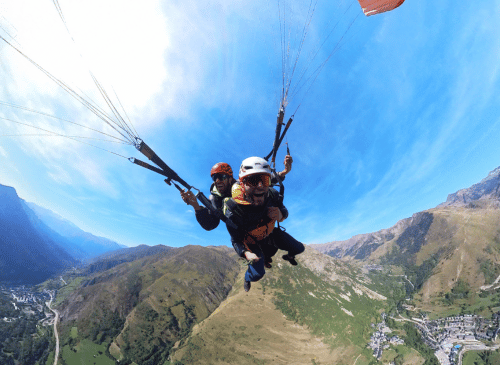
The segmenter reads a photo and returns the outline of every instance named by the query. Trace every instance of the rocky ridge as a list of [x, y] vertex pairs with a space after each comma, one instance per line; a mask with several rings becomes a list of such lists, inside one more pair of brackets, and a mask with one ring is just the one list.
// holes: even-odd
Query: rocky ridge
[[[375, 232], [357, 235], [342, 241], [334, 241], [323, 244], [314, 244], [310, 246], [322, 253], [338, 258], [362, 260], [369, 258], [378, 248], [393, 240], [397, 240], [397, 244], [401, 247], [403, 245], [413, 245], [416, 241], [420, 242], [419, 247], [415, 247], [411, 249], [411, 253], [416, 253], [425, 238], [425, 227], [429, 228], [433, 218], [432, 210], [416, 213], [411, 217], [400, 220], [393, 227]], [[457, 208], [486, 209], [500, 209], [500, 167], [497, 167], [478, 183], [448, 195], [446, 202], [440, 204], [434, 209], [448, 208], [453, 207]]]

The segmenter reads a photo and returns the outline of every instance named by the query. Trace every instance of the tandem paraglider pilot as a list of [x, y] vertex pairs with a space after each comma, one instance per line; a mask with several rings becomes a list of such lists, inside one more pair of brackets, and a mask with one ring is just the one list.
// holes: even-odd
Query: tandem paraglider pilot
[[[210, 188], [210, 195], [209, 199], [215, 209], [222, 211], [223, 205], [223, 200], [226, 198], [231, 197], [231, 187], [236, 182], [233, 176], [233, 171], [229, 164], [223, 162], [219, 162], [213, 166], [210, 172], [213, 182]], [[214, 229], [219, 225], [220, 219], [216, 215], [211, 213], [206, 207], [200, 206], [194, 194], [190, 191], [181, 191], [181, 196], [184, 202], [194, 208], [197, 221], [203, 229], [210, 231]]]
[[264, 275], [266, 266], [270, 267], [268, 259], [281, 249], [289, 252], [282, 257], [292, 265], [298, 265], [295, 256], [304, 251], [304, 245], [279, 228], [275, 227], [275, 223], [284, 221], [288, 216], [288, 211], [284, 205], [277, 190], [271, 187], [271, 168], [265, 159], [258, 157], [249, 157], [242, 162], [239, 172], [239, 182], [232, 187], [232, 197], [224, 200], [224, 215], [235, 224], [237, 228], [226, 225], [231, 237], [231, 242], [238, 255], [247, 259], [249, 263], [245, 278], [244, 288], [248, 293], [252, 282], [260, 280]]

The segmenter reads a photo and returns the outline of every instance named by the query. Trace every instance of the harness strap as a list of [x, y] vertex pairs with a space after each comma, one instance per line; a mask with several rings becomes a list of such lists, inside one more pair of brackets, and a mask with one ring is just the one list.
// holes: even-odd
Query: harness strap
[[[242, 243], [249, 252], [253, 252], [252, 251], [247, 244], [254, 244], [261, 248], [258, 242], [264, 239], [270, 235], [273, 231], [276, 220], [271, 220], [263, 225], [259, 225], [255, 228], [251, 230], [241, 227], [245, 233]], [[240, 205], [232, 198], [226, 198], [224, 201], [224, 215], [227, 211], [227, 208], [236, 216], [241, 218], [244, 213]], [[270, 192], [270, 198], [273, 198], [275, 196], [272, 189]], [[278, 226], [279, 228], [279, 221]]]

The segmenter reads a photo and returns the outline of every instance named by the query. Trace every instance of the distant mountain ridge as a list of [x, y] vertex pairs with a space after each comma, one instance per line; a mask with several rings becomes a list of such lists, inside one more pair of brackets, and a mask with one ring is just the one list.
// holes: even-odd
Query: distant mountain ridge
[[460, 190], [452, 194], [448, 194], [447, 201], [437, 206], [439, 207], [456, 206], [464, 206], [472, 203], [471, 207], [474, 207], [474, 203], [483, 202], [487, 205], [496, 208], [500, 208], [500, 167], [498, 167], [490, 172], [486, 178], [468, 188]]
[[366, 258], [379, 247], [402, 233], [406, 229], [412, 225], [415, 215], [413, 217], [404, 219], [397, 222], [393, 227], [372, 233], [361, 234], [354, 236], [347, 240], [341, 241], [333, 241], [329, 243], [321, 244], [311, 244], [310, 246], [320, 252], [336, 258], [341, 258], [348, 257], [359, 260], [362, 260]]
[[41, 221], [35, 220], [26, 213], [21, 200], [14, 188], [0, 185], [0, 281], [27, 284], [38, 283], [70, 266], [74, 265], [78, 262], [71, 256], [48, 235], [42, 232], [49, 229]]
[[[419, 301], [415, 304], [424, 310], [433, 311], [446, 306], [455, 295], [453, 291], [468, 289], [472, 293], [479, 293], [486, 288], [496, 288], [495, 283], [500, 276], [500, 168], [496, 168], [478, 183], [449, 195], [446, 201], [434, 208], [413, 214], [413, 216], [399, 221], [393, 227], [376, 232], [356, 236], [346, 240], [311, 246], [318, 251], [340, 259], [361, 265], [388, 265], [401, 269], [411, 286], [406, 289]], [[470, 305], [479, 299], [471, 299]], [[489, 293], [482, 293], [484, 299]], [[460, 289], [455, 288], [460, 282]]]
[[84, 269], [83, 273], [87, 275], [103, 271], [108, 270], [123, 263], [129, 262], [144, 258], [144, 257], [156, 255], [161, 253], [165, 253], [173, 249], [172, 247], [161, 245], [152, 246], [140, 245], [135, 247], [125, 248], [105, 253], [92, 259]]
[[25, 202], [27, 208], [33, 211], [39, 219], [45, 223], [50, 228], [64, 238], [62, 245], [72, 256], [80, 260], [86, 261], [105, 253], [116, 250], [121, 249], [126, 247], [106, 238], [96, 236], [82, 230], [73, 223], [51, 211], [29, 202]]
[[6, 186], [0, 184], [0, 281], [22, 284], [36, 284], [82, 261], [87, 261], [102, 254], [123, 248], [124, 246], [105, 238], [95, 236], [80, 229], [76, 225], [47, 209], [40, 207], [33, 203], [26, 202], [18, 196], [15, 188]]
[[[417, 232], [424, 212], [414, 213], [412, 217], [403, 219], [397, 222], [393, 227], [375, 232], [357, 235], [347, 240], [339, 241], [334, 241], [323, 244], [312, 244], [311, 247], [321, 252], [337, 258], [350, 258], [361, 260], [368, 258], [377, 248], [397, 237], [407, 230]], [[500, 166], [492, 171], [480, 182], [469, 187], [448, 195], [446, 202], [439, 204], [435, 209], [450, 207], [483, 208], [488, 208], [495, 209], [500, 208]], [[432, 219], [432, 217], [427, 215], [427, 219]], [[405, 235], [409, 236], [408, 231]]]

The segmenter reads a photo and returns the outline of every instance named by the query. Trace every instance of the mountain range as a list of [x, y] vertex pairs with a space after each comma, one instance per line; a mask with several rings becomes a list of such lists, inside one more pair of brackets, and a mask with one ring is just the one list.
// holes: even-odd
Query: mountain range
[[39, 283], [69, 267], [76, 265], [104, 253], [125, 247], [107, 239], [95, 236], [80, 229], [70, 222], [50, 211], [31, 203], [27, 203], [18, 196], [14, 188], [0, 185], [0, 282], [27, 284]]
[[444, 308], [450, 303], [439, 300], [444, 294], [452, 292], [457, 283], [464, 283], [473, 291], [480, 292], [482, 288], [494, 288], [493, 284], [500, 274], [500, 168], [496, 168], [480, 182], [470, 187], [448, 195], [447, 200], [436, 207], [413, 215], [396, 223], [393, 227], [373, 233], [358, 235], [344, 241], [337, 241], [311, 246], [318, 251], [348, 262], [362, 264], [380, 264], [400, 267], [413, 285], [414, 297], [419, 300], [419, 306], [427, 311], [434, 312]]
[[165, 246], [124, 248], [95, 257], [84, 267], [65, 273], [62, 280], [48, 280], [40, 288], [58, 288], [57, 301], [53, 304], [60, 311], [61, 357], [67, 363], [100, 361], [104, 364], [281, 364], [344, 364], [371, 365], [379, 363], [367, 345], [375, 329], [385, 318], [391, 333], [404, 339], [404, 344], [385, 348], [381, 363], [414, 364], [436, 364], [436, 358], [404, 323], [413, 317], [441, 318], [461, 314], [475, 314], [488, 318], [500, 310], [500, 171], [499, 167], [477, 184], [449, 195], [446, 202], [397, 222], [394, 226], [377, 232], [355, 236], [348, 240], [318, 245], [307, 245], [304, 253], [297, 257], [299, 265], [293, 266], [281, 259], [282, 251], [278, 252], [262, 280], [254, 284], [248, 293], [243, 290], [245, 265], [229, 247], [188, 246], [177, 248]]
[[439, 214], [443, 212], [452, 210], [459, 211], [465, 214], [473, 211], [470, 209], [484, 209], [485, 215], [496, 211], [494, 210], [500, 207], [500, 166], [489, 173], [487, 177], [480, 182], [468, 188], [462, 189], [455, 193], [449, 194], [446, 201], [440, 204], [436, 208], [423, 212], [417, 213], [410, 217], [397, 222], [393, 227], [372, 233], [357, 235], [345, 241], [334, 241], [323, 244], [313, 244], [312, 247], [321, 252], [337, 258], [350, 258], [362, 260], [369, 258], [371, 254], [386, 243], [391, 241], [400, 236], [406, 231], [405, 235], [399, 241], [403, 241], [405, 236], [411, 236], [415, 233], [415, 237], [420, 234], [420, 239], [415, 240], [418, 242], [425, 238], [425, 234], [431, 226], [435, 214]]
[[104, 253], [124, 248], [126, 247], [106, 238], [97, 236], [82, 230], [73, 223], [66, 219], [47, 209], [41, 207], [33, 203], [24, 202], [25, 206], [35, 214], [37, 218], [53, 231], [64, 238], [64, 240], [58, 240], [64, 243], [64, 248], [75, 258], [82, 261], [87, 261]]
[[[13, 282], [27, 284], [38, 283], [78, 262], [60, 246], [53, 241], [50, 237], [42, 233], [32, 221], [30, 216], [24, 211], [23, 205], [14, 188], [0, 185], [0, 281]], [[43, 226], [42, 222], [38, 222], [38, 227]]]
[[[224, 246], [216, 247], [187, 246], [179, 248], [157, 246], [141, 248], [142, 258], [133, 259], [136, 253], [128, 254], [129, 249], [114, 252], [115, 260], [124, 262], [109, 269], [82, 276], [64, 277], [73, 290], [59, 289], [57, 305], [61, 314], [61, 333], [64, 340], [63, 353], [85, 356], [82, 345], [88, 341], [104, 346], [111, 357], [121, 364], [254, 364], [272, 362], [291, 364], [315, 364], [343, 363], [341, 359], [356, 357], [370, 361], [371, 354], [365, 347], [371, 332], [371, 323], [380, 317], [379, 312], [386, 306], [387, 296], [377, 292], [377, 286], [359, 269], [309, 248], [300, 257], [300, 266], [294, 267], [280, 258], [275, 259], [274, 266], [260, 282], [254, 284], [247, 294], [243, 289], [243, 277], [246, 269], [232, 249]], [[399, 281], [394, 285], [402, 286]]]

